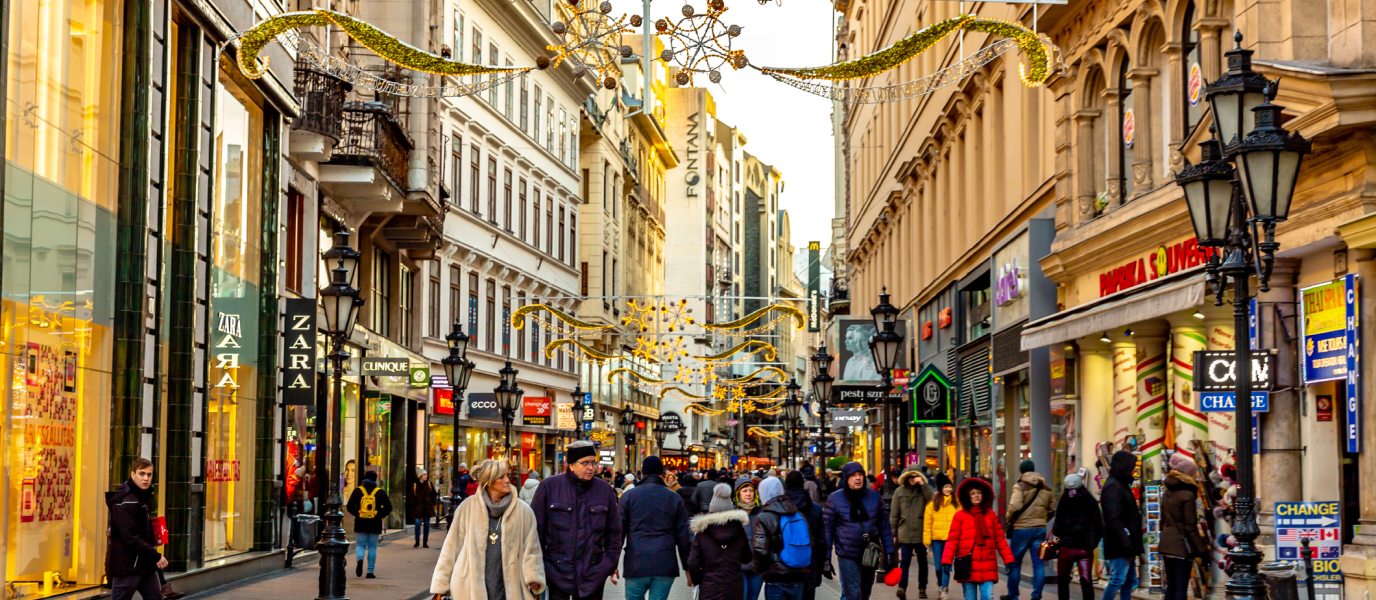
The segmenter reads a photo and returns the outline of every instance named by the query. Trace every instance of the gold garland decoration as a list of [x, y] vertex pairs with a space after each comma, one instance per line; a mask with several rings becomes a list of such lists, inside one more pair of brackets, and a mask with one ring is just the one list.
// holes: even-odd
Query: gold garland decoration
[[238, 66], [245, 76], [256, 79], [267, 72], [269, 58], [259, 56], [259, 52], [274, 38], [285, 32], [309, 26], [338, 26], [352, 38], [374, 53], [390, 62], [409, 69], [432, 74], [461, 76], [494, 73], [522, 73], [530, 71], [533, 67], [507, 67], [476, 65], [445, 59], [412, 46], [371, 25], [343, 13], [326, 9], [315, 9], [311, 11], [290, 12], [267, 18], [237, 37], [239, 41]]
[[753, 426], [746, 430], [747, 435], [752, 435], [774, 439], [782, 437], [783, 433], [782, 431], [776, 432], [771, 432], [755, 426]]
[[558, 309], [542, 304], [529, 304], [518, 309], [512, 313], [510, 321], [511, 325], [514, 329], [520, 329], [524, 327], [526, 315], [542, 310], [547, 312], [564, 323], [577, 329], [590, 330], [605, 330], [614, 327], [610, 325], [600, 325], [580, 320]]
[[726, 410], [716, 410], [710, 409], [701, 403], [690, 403], [684, 406], [684, 412], [691, 413], [701, 414], [709, 416], [715, 416], [720, 415], [726, 412]]
[[775, 304], [757, 310], [742, 318], [727, 323], [715, 324], [703, 324], [702, 327], [707, 330], [718, 330], [737, 329], [755, 321], [772, 311], [778, 310], [792, 316], [794, 320], [795, 329], [802, 329], [806, 323], [805, 315], [795, 307], [785, 304]]
[[546, 346], [545, 353], [547, 358], [553, 358], [554, 353], [561, 347], [568, 345], [574, 346], [582, 350], [584, 354], [596, 361], [601, 362], [626, 359], [624, 355], [614, 355], [603, 353], [588, 346], [576, 340], [570, 339], [559, 339], [551, 342]]
[[[771, 345], [765, 342], [758, 340], [750, 340], [718, 354], [695, 357], [702, 362], [714, 362], [723, 360], [743, 351], [757, 352], [764, 351], [766, 360], [773, 361], [777, 355], [777, 350]], [[759, 346], [761, 350], [750, 350], [750, 348]]]
[[699, 400], [708, 400], [708, 397], [693, 394], [677, 386], [670, 386], [661, 390], [659, 396], [662, 400], [669, 392], [675, 392], [684, 397]]
[[952, 32], [960, 29], [987, 33], [1015, 40], [1028, 58], [1031, 70], [1025, 70], [1024, 65], [1019, 64], [1019, 74], [1024, 84], [1030, 87], [1040, 86], [1049, 75], [1049, 53], [1045, 42], [1032, 31], [1020, 24], [1005, 20], [980, 18], [970, 13], [935, 23], [896, 42], [887, 48], [859, 58], [821, 67], [799, 68], [759, 67], [763, 73], [784, 75], [800, 79], [822, 79], [832, 81], [851, 80], [875, 75], [895, 68], [929, 49]]
[[607, 373], [605, 379], [606, 383], [613, 383], [614, 376], [621, 374], [625, 374], [637, 380], [642, 383], [649, 384], [662, 384], [667, 383], [667, 380], [662, 380], [652, 379], [628, 368], [623, 367], [614, 369]]
[[[726, 383], [744, 383], [750, 381], [758, 376], [762, 374], [770, 374], [777, 373], [781, 378], [787, 375], [781, 368], [772, 367], [762, 367], [751, 373], [742, 377], [733, 379], [728, 379], [722, 380]], [[765, 383], [776, 383], [778, 382], [761, 381]]]

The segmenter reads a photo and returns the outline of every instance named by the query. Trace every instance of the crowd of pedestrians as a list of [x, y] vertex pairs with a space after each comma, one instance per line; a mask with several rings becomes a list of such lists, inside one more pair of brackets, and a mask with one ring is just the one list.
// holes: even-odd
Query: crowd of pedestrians
[[[595, 445], [583, 440], [567, 446], [565, 471], [542, 479], [532, 471], [522, 481], [503, 461], [485, 460], [469, 469], [463, 464], [450, 488], [449, 528], [429, 588], [438, 600], [602, 600], [606, 584], [624, 579], [627, 600], [666, 600], [681, 573], [699, 600], [812, 600], [823, 580], [839, 577], [843, 600], [868, 600], [878, 574], [905, 600], [914, 582], [917, 600], [928, 599], [928, 551], [936, 572], [936, 600], [949, 600], [952, 582], [959, 584], [965, 600], [990, 600], [1001, 569], [1009, 580], [1005, 600], [1019, 599], [1022, 559], [1030, 554], [1032, 566], [1031, 600], [1042, 599], [1046, 561], [1055, 558], [1059, 599], [1069, 600], [1071, 576], [1078, 569], [1081, 600], [1094, 600], [1093, 559], [1099, 547], [1109, 575], [1102, 600], [1129, 600], [1137, 584], [1136, 566], [1144, 550], [1141, 516], [1135, 494], [1138, 456], [1122, 450], [1112, 456], [1097, 500], [1083, 471], [1066, 475], [1058, 498], [1030, 460], [1022, 462], [1005, 511], [997, 511], [994, 489], [984, 478], [967, 477], [956, 486], [945, 473], [928, 474], [918, 467], [873, 477], [856, 461], [819, 478], [809, 464], [795, 470], [756, 473], [711, 469], [698, 473], [669, 473], [658, 456], [645, 457], [638, 472], [605, 476]], [[165, 559], [158, 553], [151, 501], [152, 463], [138, 458], [126, 483], [106, 496], [110, 511], [110, 539], [107, 566], [115, 599], [161, 600]], [[1185, 600], [1194, 561], [1209, 548], [1197, 528], [1198, 469], [1190, 458], [1176, 453], [1169, 458], [1160, 505], [1166, 600]], [[394, 504], [371, 469], [346, 499], [356, 538], [354, 576], [375, 578], [378, 539]], [[415, 545], [428, 547], [428, 521], [437, 515], [440, 496], [420, 469], [407, 491], [407, 516], [415, 525]], [[916, 582], [909, 576], [916, 561]]]

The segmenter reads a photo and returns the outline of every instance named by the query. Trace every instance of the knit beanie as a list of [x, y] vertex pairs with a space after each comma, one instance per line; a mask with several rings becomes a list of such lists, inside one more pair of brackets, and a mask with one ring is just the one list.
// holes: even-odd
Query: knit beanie
[[797, 470], [788, 472], [783, 481], [785, 490], [804, 489], [805, 481], [803, 474]]
[[709, 505], [709, 513], [716, 513], [735, 509], [735, 506], [732, 497], [732, 491], [730, 486], [723, 483], [718, 483], [713, 490], [713, 495]]
[[939, 473], [932, 478], [932, 484], [935, 490], [939, 492], [947, 485], [952, 485], [953, 483], [945, 473]]
[[1023, 473], [1035, 472], [1035, 462], [1029, 459], [1028, 460], [1024, 460], [1020, 463], [1019, 470], [1020, 474]]
[[1191, 478], [1197, 478], [1199, 474], [1198, 468], [1196, 464], [1193, 460], [1181, 453], [1176, 453], [1171, 456], [1168, 463], [1171, 470], [1175, 470]]
[[586, 457], [598, 455], [595, 445], [591, 442], [586, 440], [580, 440], [568, 445], [566, 449], [566, 462], [571, 465]]
[[1083, 479], [1079, 474], [1071, 473], [1064, 478], [1064, 486], [1068, 489], [1077, 489], [1082, 488], [1084, 484]]
[[663, 463], [660, 457], [651, 455], [644, 458], [642, 462], [642, 475], [646, 477], [658, 475], [663, 475], [664, 471]]

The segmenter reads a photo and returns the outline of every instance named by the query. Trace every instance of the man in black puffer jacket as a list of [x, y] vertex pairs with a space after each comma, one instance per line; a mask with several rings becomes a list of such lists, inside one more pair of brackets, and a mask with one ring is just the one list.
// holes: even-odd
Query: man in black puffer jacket
[[[802, 600], [805, 591], [812, 559], [811, 546], [812, 537], [806, 517], [800, 514], [784, 492], [782, 482], [776, 477], [768, 477], [760, 483], [759, 499], [764, 503], [753, 524], [751, 546], [753, 558], [752, 569], [765, 581], [765, 596], [772, 599], [791, 600]], [[792, 534], [796, 543], [800, 537], [803, 543], [789, 544], [788, 534]], [[797, 561], [794, 566], [787, 563], [790, 557]]]
[[157, 550], [157, 539], [153, 528], [151, 487], [154, 465], [146, 458], [136, 458], [132, 465], [129, 480], [114, 491], [106, 493], [106, 503], [109, 508], [109, 523], [106, 568], [112, 587], [112, 600], [130, 600], [137, 591], [144, 600], [162, 600], [161, 585], [158, 570], [166, 567], [168, 562]]

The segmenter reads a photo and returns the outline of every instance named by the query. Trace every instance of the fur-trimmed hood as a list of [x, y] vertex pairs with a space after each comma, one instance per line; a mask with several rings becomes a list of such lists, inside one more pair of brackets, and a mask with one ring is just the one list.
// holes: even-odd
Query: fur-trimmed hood
[[898, 485], [907, 485], [910, 480], [917, 479], [917, 485], [925, 485], [928, 481], [922, 474], [920, 470], [914, 468], [910, 468], [905, 470], [898, 476], [897, 481]]
[[701, 533], [708, 527], [719, 524], [725, 524], [733, 521], [737, 521], [743, 526], [749, 524], [749, 515], [745, 511], [738, 509], [731, 510], [714, 513], [707, 513], [696, 516], [691, 520], [690, 527], [691, 531], [695, 534]]
[[969, 508], [975, 506], [971, 500], [970, 491], [978, 487], [982, 493], [982, 501], [979, 505], [986, 510], [992, 509], [994, 500], [993, 495], [992, 488], [988, 482], [976, 477], [967, 477], [959, 486], [957, 492], [957, 497], [963, 507]]

